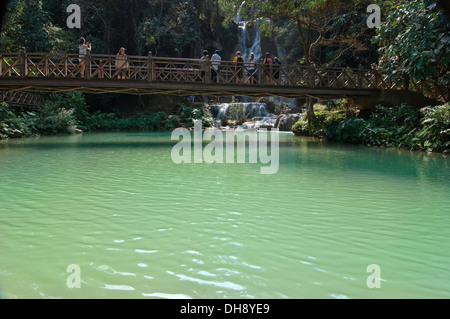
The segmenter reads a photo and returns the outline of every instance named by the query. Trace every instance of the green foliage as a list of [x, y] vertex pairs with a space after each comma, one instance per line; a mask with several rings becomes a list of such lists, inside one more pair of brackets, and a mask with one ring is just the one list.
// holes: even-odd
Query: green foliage
[[203, 127], [209, 127], [213, 126], [215, 121], [213, 116], [209, 105], [207, 104], [205, 104], [202, 109], [202, 119]]
[[229, 20], [234, 19], [238, 13], [246, 19], [254, 21], [258, 20], [266, 37], [273, 37], [276, 43], [281, 44], [286, 51], [285, 59], [292, 62], [297, 61], [308, 64], [322, 64], [356, 66], [360, 63], [366, 65], [375, 62], [375, 57], [365, 51], [370, 45], [370, 38], [373, 32], [367, 32], [365, 9], [369, 3], [375, 3], [379, 1], [341, 0], [281, 0], [277, 1], [241, 0], [219, 0]]
[[450, 152], [450, 104], [448, 104], [436, 107], [429, 107], [421, 109], [422, 117], [422, 127], [415, 135], [413, 139], [413, 146], [414, 146], [420, 149], [426, 149], [432, 151], [442, 152], [446, 153]]
[[65, 93], [49, 94], [43, 94], [43, 96], [47, 102], [53, 104], [53, 108], [58, 109], [73, 110], [73, 115], [77, 126], [82, 129], [86, 129], [85, 124], [89, 116], [88, 107], [85, 100], [84, 94], [79, 92], [63, 92]]
[[299, 121], [294, 124], [292, 128], [293, 132], [296, 136], [308, 136], [310, 135], [307, 121], [303, 119], [300, 119]]
[[31, 136], [33, 133], [34, 122], [33, 121], [34, 114], [30, 113], [29, 115], [23, 114], [16, 114], [9, 104], [5, 103], [0, 103], [0, 139], [28, 136]]
[[327, 130], [327, 138], [331, 140], [335, 140], [340, 142], [351, 143], [363, 143], [362, 135], [366, 125], [365, 121], [363, 119], [355, 118], [350, 118], [352, 119], [347, 119], [339, 123], [335, 122], [328, 126], [326, 130]]
[[422, 79], [433, 80], [445, 85], [450, 82], [450, 33], [443, 13], [435, 11], [435, 5], [430, 5], [418, 0], [402, 1], [388, 2], [386, 10], [389, 14], [384, 18], [384, 22], [377, 32], [374, 42], [379, 45], [379, 52], [380, 56], [379, 65], [385, 72], [403, 72], [408, 74], [416, 80]]
[[182, 124], [183, 122], [186, 127], [193, 127], [194, 125], [194, 120], [201, 120], [202, 122], [202, 126], [205, 127], [209, 127], [213, 124], [214, 120], [212, 116], [211, 112], [208, 106], [204, 106], [202, 109], [198, 109], [183, 105], [180, 109], [180, 117]]
[[167, 115], [161, 112], [159, 113], [139, 113], [126, 117], [120, 117], [114, 113], [106, 113], [96, 112], [87, 119], [86, 126], [88, 131], [150, 131], [163, 130], [168, 119]]
[[194, 120], [201, 120], [202, 118], [201, 110], [196, 109], [185, 105], [182, 105], [180, 109], [180, 118], [183, 123], [184, 123], [186, 127], [193, 127], [194, 125]]
[[[332, 141], [344, 143], [362, 144], [374, 146], [381, 146], [407, 148], [414, 150], [423, 150], [446, 153], [450, 152], [450, 103], [441, 106], [424, 108], [420, 110], [406, 104], [395, 107], [386, 107], [379, 105], [367, 120], [350, 115], [344, 110], [333, 110], [325, 109], [317, 112], [317, 119], [309, 125], [305, 118], [301, 118], [293, 127], [293, 132], [299, 136], [310, 136], [325, 137]], [[340, 107], [338, 101], [332, 101], [328, 104], [328, 108]]]
[[38, 119], [37, 117], [34, 124], [36, 131], [43, 135], [61, 135], [74, 134], [77, 129], [73, 109], [57, 108], [56, 104], [48, 103], [43, 107], [40, 113]]
[[98, 111], [88, 117], [85, 124], [86, 131], [157, 131], [172, 130], [181, 126], [181, 121], [179, 116], [175, 115], [168, 115], [164, 112], [153, 113], [149, 112], [143, 113], [139, 113], [129, 116], [120, 116], [115, 113], [103, 113]]
[[251, 115], [247, 113], [246, 109], [240, 104], [231, 104], [229, 107], [226, 117], [227, 120], [236, 122], [236, 126], [242, 124], [248, 119], [252, 116]]
[[306, 113], [293, 127], [293, 131], [296, 135], [301, 136], [315, 136], [324, 137], [325, 133], [329, 127], [342, 122], [347, 118], [347, 113], [342, 110], [335, 110], [337, 109], [330, 110], [326, 108], [323, 108], [316, 112], [316, 119], [308, 123], [306, 116]]
[[5, 138], [28, 137], [34, 135], [51, 135], [72, 134], [77, 131], [77, 127], [75, 121], [73, 109], [58, 108], [56, 104], [50, 101], [47, 101], [43, 108], [36, 112], [18, 112], [5, 103], [0, 104], [0, 138]]
[[180, 127], [181, 123], [180, 119], [178, 116], [174, 115], [169, 115], [166, 122], [165, 127], [166, 128], [170, 130], [172, 130]]
[[24, 46], [28, 52], [34, 52], [68, 51], [73, 45], [70, 31], [66, 28], [57, 26], [52, 23], [50, 13], [43, 8], [43, 1], [39, 0], [11, 0], [9, 5], [5, 23], [0, 34], [1, 51], [17, 52]]
[[436, 107], [429, 107], [418, 110], [408, 105], [404, 105], [389, 108], [381, 106], [377, 107], [368, 120], [357, 118], [349, 118], [342, 121], [334, 122], [325, 125], [327, 132], [327, 138], [338, 142], [351, 143], [359, 143], [376, 146], [401, 147], [409, 148], [415, 150], [426, 150], [436, 152], [442, 152], [446, 153], [450, 151], [450, 105], [448, 104]]

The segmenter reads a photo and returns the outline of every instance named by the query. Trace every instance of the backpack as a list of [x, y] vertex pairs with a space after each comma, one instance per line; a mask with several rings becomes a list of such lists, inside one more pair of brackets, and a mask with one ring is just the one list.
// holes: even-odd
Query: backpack
[[239, 56], [237, 59], [237, 63], [242, 64], [244, 63], [244, 58], [243, 60], [242, 56]]

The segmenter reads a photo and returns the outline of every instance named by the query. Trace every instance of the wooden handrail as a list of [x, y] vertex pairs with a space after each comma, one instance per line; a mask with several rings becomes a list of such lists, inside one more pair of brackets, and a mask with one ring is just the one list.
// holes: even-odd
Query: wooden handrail
[[[202, 82], [209, 85], [215, 85], [216, 78], [222, 84], [239, 84], [248, 86], [257, 85], [292, 87], [333, 88], [352, 89], [384, 89], [413, 90], [419, 93], [435, 99], [447, 100], [450, 93], [449, 87], [441, 86], [432, 82], [424, 82], [420, 86], [412, 79], [400, 73], [384, 74], [378, 70], [371, 69], [332, 67], [325, 68], [299, 65], [290, 65], [286, 64], [272, 65], [270, 69], [263, 63], [255, 63], [255, 72], [250, 75], [251, 63], [245, 62], [239, 65], [232, 61], [220, 61], [220, 71], [211, 70], [212, 62], [208, 60], [168, 57], [155, 57], [150, 54], [146, 56], [127, 56], [125, 64], [116, 63], [117, 55], [89, 54], [83, 57], [76, 53], [29, 53], [23, 50], [15, 53], [0, 53], [0, 78], [28, 77], [63, 78], [107, 79], [130, 80], [151, 82], [155, 81], [182, 82]], [[81, 64], [85, 64], [85, 73], [81, 73]]]

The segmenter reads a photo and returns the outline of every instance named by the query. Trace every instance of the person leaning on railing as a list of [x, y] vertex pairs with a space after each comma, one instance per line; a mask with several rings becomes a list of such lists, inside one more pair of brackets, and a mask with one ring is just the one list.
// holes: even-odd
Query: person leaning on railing
[[121, 79], [125, 79], [126, 77], [126, 73], [128, 69], [129, 68], [127, 55], [125, 54], [126, 50], [126, 49], [122, 47], [117, 55], [116, 60], [116, 66], [118, 70], [118, 78]]

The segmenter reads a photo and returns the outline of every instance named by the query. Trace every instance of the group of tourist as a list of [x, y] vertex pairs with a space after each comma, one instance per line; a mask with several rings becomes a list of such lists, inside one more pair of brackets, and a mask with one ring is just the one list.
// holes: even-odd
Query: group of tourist
[[[236, 83], [239, 84], [243, 83], [254, 84], [259, 80], [258, 69], [256, 65], [255, 56], [253, 52], [250, 55], [247, 65], [240, 51], [237, 51], [236, 55], [233, 61], [236, 64], [234, 68], [234, 75]], [[265, 83], [268, 84], [280, 84], [280, 60], [276, 57], [272, 59], [270, 54], [268, 51], [263, 59]], [[204, 50], [200, 60], [205, 61], [211, 61], [211, 82], [220, 82], [219, 75], [222, 70], [221, 65], [222, 59], [217, 49], [210, 58], [207, 50]], [[126, 79], [126, 72], [129, 68], [128, 58], [127, 57], [125, 48], [121, 47], [117, 55], [115, 63], [118, 73], [117, 75], [119, 79]], [[79, 49], [79, 59], [81, 76], [84, 76], [85, 68], [85, 55], [92, 50], [91, 43], [87, 42], [84, 38], [80, 38]], [[208, 67], [206, 63], [201, 64], [201, 80], [205, 81]]]
[[[258, 81], [258, 70], [256, 65], [255, 56], [253, 52], [250, 55], [247, 65], [243, 56], [240, 51], [237, 51], [233, 61], [236, 64], [234, 68], [234, 76], [237, 84], [243, 83], [254, 84]], [[280, 84], [280, 69], [281, 61], [276, 57], [272, 59], [270, 53], [267, 52], [263, 61], [264, 69], [265, 83], [270, 84]], [[211, 60], [211, 82], [219, 82], [219, 74], [221, 71], [221, 58], [217, 49], [211, 58], [209, 58], [207, 50], [204, 50], [201, 59], [202, 61]], [[207, 68], [206, 64], [202, 64], [201, 77], [203, 81], [205, 79]]]

